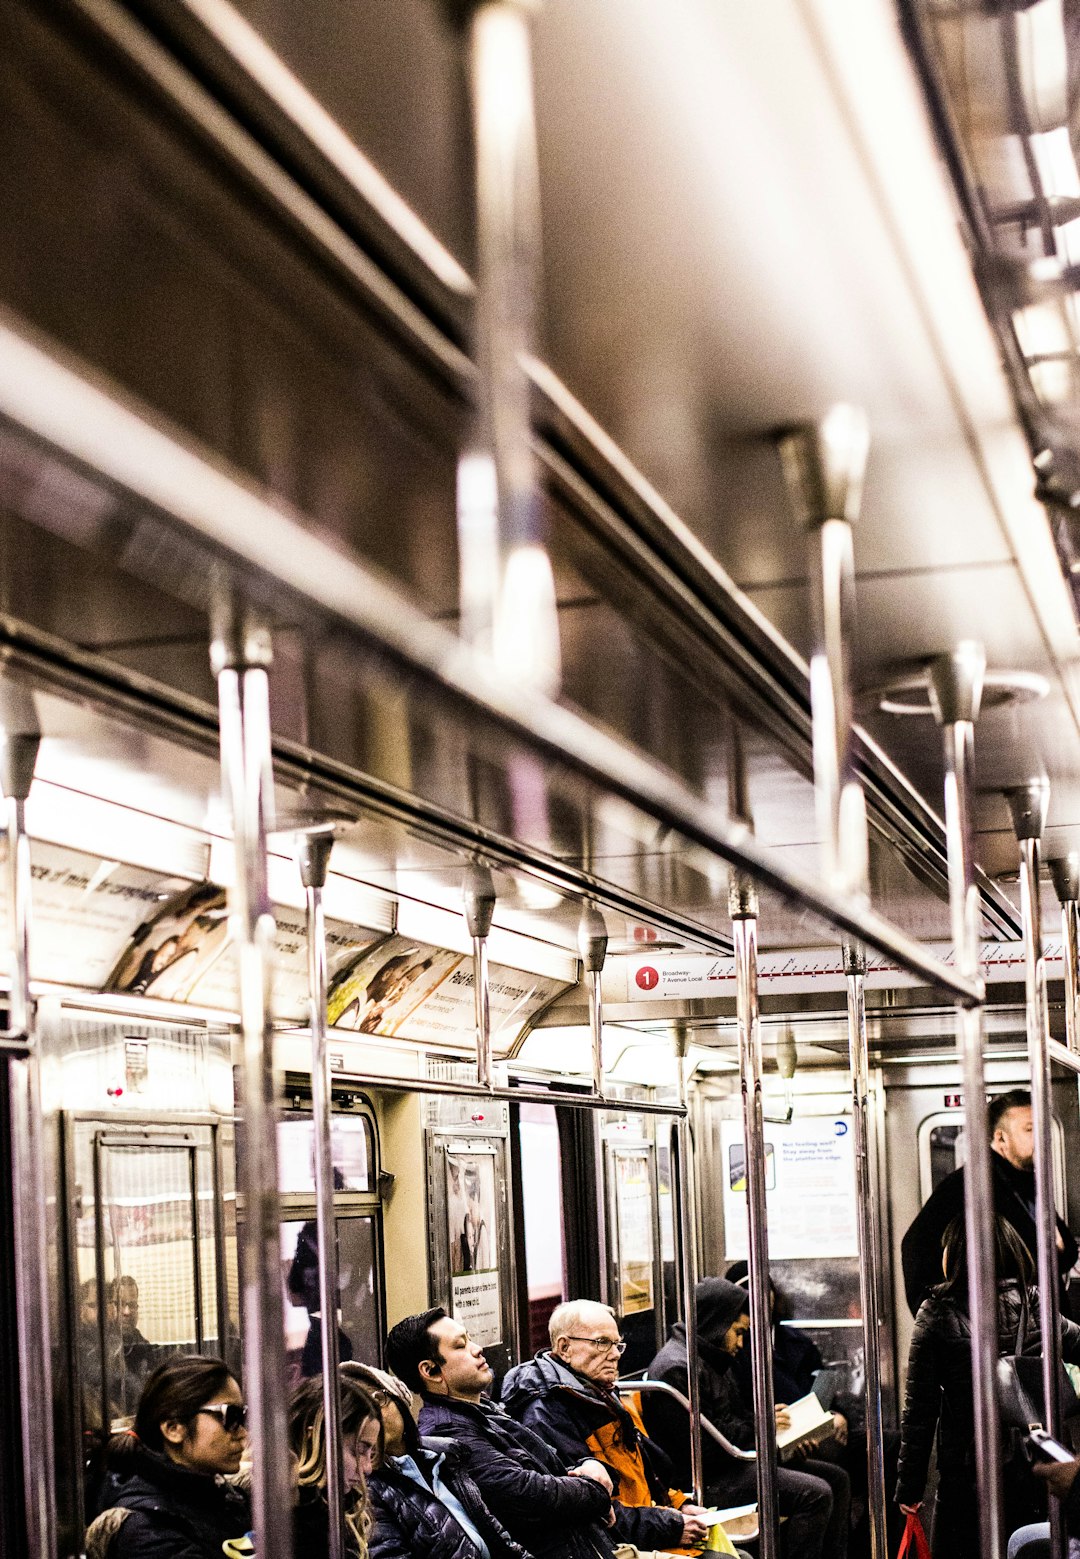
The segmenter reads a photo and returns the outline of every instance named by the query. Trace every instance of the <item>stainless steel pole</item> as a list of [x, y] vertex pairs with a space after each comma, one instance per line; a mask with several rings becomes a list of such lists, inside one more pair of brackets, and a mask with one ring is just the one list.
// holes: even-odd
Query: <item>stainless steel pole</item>
[[33, 780], [40, 739], [34, 718], [29, 721], [34, 729], [19, 731], [0, 726], [0, 786], [5, 800], [7, 845], [7, 902], [13, 954], [7, 1035], [13, 1046], [8, 1062], [14, 1229], [15, 1304], [18, 1333], [24, 1503], [28, 1552], [36, 1559], [53, 1559], [57, 1551], [57, 1539], [49, 1276], [50, 1254], [46, 1212], [47, 1198], [43, 1148], [39, 1058], [34, 1006], [30, 992], [29, 965], [32, 882], [29, 839], [25, 827], [25, 806]]
[[242, 1153], [239, 1162], [239, 1187], [244, 1199], [241, 1251], [244, 1379], [253, 1444], [253, 1502], [256, 1548], [260, 1559], [292, 1559], [292, 1477], [288, 1444], [277, 1141], [277, 1090], [273, 1061], [270, 1001], [273, 955], [274, 919], [267, 887], [266, 839], [273, 808], [268, 668], [272, 658], [269, 632], [243, 611], [230, 592], [222, 591], [216, 603], [211, 659], [218, 686], [222, 775], [234, 832], [235, 868], [229, 903], [231, 937], [239, 963]]
[[608, 936], [606, 924], [602, 914], [596, 906], [587, 903], [583, 909], [578, 931], [578, 947], [588, 984], [593, 1094], [598, 1098], [603, 1098], [603, 1012], [601, 982], [603, 969], [606, 959]]
[[1080, 852], [1071, 851], [1067, 855], [1048, 860], [1048, 865], [1061, 907], [1066, 1019], [1066, 1042], [1069, 1050], [1080, 1050], [1080, 1034], [1078, 1030], [1078, 960], [1080, 956]]
[[[810, 576], [814, 631], [811, 676], [815, 794], [826, 878], [858, 904], [869, 906], [868, 836], [864, 792], [853, 758], [853, 701], [848, 649], [853, 629], [855, 577], [852, 526], [859, 514], [869, 443], [866, 417], [859, 409], [838, 404], [820, 423], [792, 430], [780, 443], [786, 477], [810, 537]], [[887, 1559], [886, 1498], [881, 1403], [879, 1301], [881, 1264], [869, 1153], [868, 1108], [868, 1060], [864, 989], [866, 961], [861, 945], [844, 942], [853, 1116], [863, 1338], [866, 1367], [866, 1437], [871, 1559]]]
[[886, 1500], [881, 1390], [879, 1299], [881, 1270], [874, 1182], [870, 1158], [868, 1058], [865, 1003], [866, 958], [862, 949], [853, 943], [844, 944], [844, 958], [847, 987], [855, 1169], [860, 1260], [860, 1298], [862, 1314], [866, 1379], [865, 1393], [871, 1559], [887, 1559]]
[[[1062, 1418], [1059, 1382], [1061, 1373], [1060, 1282], [1053, 1173], [1052, 1088], [1049, 1052], [1049, 1015], [1042, 938], [1040, 890], [1040, 852], [1049, 798], [1049, 782], [1039, 778], [1006, 793], [1020, 850], [1020, 886], [1025, 958], [1026, 1024], [1033, 1118], [1037, 1240], [1037, 1268], [1046, 1428], [1060, 1438]], [[1058, 1501], [1050, 1500], [1051, 1553], [1064, 1556], [1068, 1540]]]
[[[983, 1060], [982, 1009], [957, 1002], [957, 1028], [963, 1068], [965, 1135], [968, 1155], [965, 1173], [965, 1218], [968, 1259], [968, 1286], [972, 1345], [974, 1426], [981, 1551], [984, 1559], [999, 1559], [1003, 1548], [1001, 1460], [995, 1378], [998, 1343], [993, 1228], [994, 1206]], [[981, 645], [966, 640], [930, 665], [929, 690], [934, 714], [942, 728], [945, 769], [944, 792], [952, 931], [957, 972], [974, 982], [979, 979], [981, 911], [972, 844], [970, 798], [974, 729], [979, 712], [986, 658]]]
[[329, 1512], [329, 1559], [346, 1559], [345, 1494], [342, 1442], [339, 1341], [339, 1273], [332, 1140], [332, 1083], [328, 1050], [327, 995], [328, 980], [326, 935], [323, 895], [334, 838], [332, 824], [304, 830], [297, 839], [297, 859], [306, 899], [310, 1020], [312, 1047], [311, 1065], [317, 1228], [318, 1277], [325, 1436], [326, 1494]]
[[690, 1450], [692, 1491], [696, 1501], [702, 1502], [705, 1496], [701, 1424], [701, 1392], [698, 1368], [698, 1331], [696, 1306], [698, 1273], [696, 1185], [693, 1138], [688, 1112], [688, 1067], [689, 1028], [680, 1022], [675, 1029], [678, 1101], [684, 1112], [675, 1123], [675, 1148], [677, 1167], [679, 1249], [680, 1275], [688, 1365], [688, 1396], [690, 1407]]
[[736, 975], [736, 1001], [745, 1157], [748, 1189], [750, 1334], [757, 1458], [760, 1559], [779, 1559], [776, 1423], [772, 1362], [772, 1322], [770, 1300], [761, 1038], [757, 980], [757, 893], [749, 880], [733, 877], [729, 898], [732, 919]]
[[546, 546], [544, 516], [535, 488], [530, 405], [531, 389], [524, 365], [532, 349], [540, 240], [540, 214], [529, 22], [538, 0], [454, 0], [453, 9], [467, 12], [476, 176], [477, 268], [476, 330], [483, 440], [493, 459], [498, 505], [501, 575], [493, 626], [493, 646], [497, 661], [533, 686], [555, 692], [560, 678], [559, 634], [554, 581]]
[[478, 1082], [481, 1089], [491, 1093], [494, 1086], [490, 1008], [490, 985], [488, 963], [487, 938], [490, 932], [496, 901], [494, 883], [490, 870], [480, 863], [474, 862], [467, 868], [463, 891], [464, 913], [473, 948], [473, 962]]

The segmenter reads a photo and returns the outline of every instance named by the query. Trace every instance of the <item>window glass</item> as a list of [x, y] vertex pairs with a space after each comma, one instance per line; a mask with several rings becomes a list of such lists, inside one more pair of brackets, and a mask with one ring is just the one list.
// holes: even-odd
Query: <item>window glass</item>
[[[302, 1379], [321, 1373], [321, 1322], [316, 1221], [312, 1219], [290, 1221], [281, 1225], [281, 1254], [284, 1289], [285, 1339], [290, 1389]], [[375, 1219], [371, 1217], [342, 1217], [337, 1220], [339, 1271], [339, 1356], [343, 1362], [352, 1359], [379, 1364], [381, 1327], [377, 1301]]]
[[[365, 1116], [334, 1116], [331, 1126], [331, 1146], [335, 1190], [347, 1192], [370, 1192], [374, 1184], [374, 1148], [370, 1124]], [[310, 1116], [280, 1121], [278, 1128], [279, 1186], [280, 1193], [315, 1196], [314, 1162], [314, 1122]]]

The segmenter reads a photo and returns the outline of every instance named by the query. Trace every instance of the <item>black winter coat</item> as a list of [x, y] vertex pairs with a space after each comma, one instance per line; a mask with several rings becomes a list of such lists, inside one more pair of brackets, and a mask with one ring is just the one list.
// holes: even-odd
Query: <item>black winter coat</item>
[[[511, 1369], [502, 1385], [502, 1399], [512, 1416], [539, 1435], [569, 1467], [594, 1456], [605, 1464], [614, 1479], [615, 1539], [646, 1549], [664, 1549], [682, 1545], [683, 1517], [669, 1504], [669, 1492], [675, 1481], [674, 1469], [666, 1454], [637, 1429], [632, 1418], [617, 1401], [555, 1359], [550, 1352], [541, 1352], [533, 1359]], [[653, 1505], [628, 1505], [620, 1502], [620, 1460], [630, 1457], [639, 1458]], [[603, 1440], [610, 1440], [615, 1448], [610, 1457], [601, 1449]]]
[[135, 1453], [133, 1474], [123, 1485], [113, 1504], [131, 1511], [109, 1546], [110, 1559], [222, 1559], [223, 1542], [240, 1537], [251, 1529], [251, 1513], [246, 1495], [210, 1476], [189, 1471], [155, 1453], [142, 1449]]
[[[700, 1281], [695, 1291], [698, 1332], [698, 1374], [701, 1396], [701, 1413], [739, 1449], [754, 1449], [755, 1429], [752, 1411], [746, 1407], [733, 1366], [733, 1358], [722, 1350], [723, 1337], [739, 1316], [747, 1312], [748, 1300], [746, 1291], [724, 1280], [711, 1278]], [[662, 1446], [674, 1464], [677, 1477], [683, 1487], [691, 1486], [689, 1417], [685, 1407], [664, 1393], [646, 1393], [643, 1397], [643, 1416], [649, 1437]], [[647, 1377], [670, 1384], [687, 1397], [689, 1381], [685, 1327], [680, 1323], [673, 1327], [668, 1342], [648, 1367]], [[701, 1442], [706, 1483], [722, 1483], [733, 1471], [746, 1465], [729, 1456], [709, 1435]]]
[[[777, 1403], [788, 1404], [796, 1401], [811, 1392], [815, 1373], [823, 1367], [823, 1360], [819, 1350], [810, 1337], [795, 1327], [775, 1324], [772, 1335], [772, 1351], [774, 1394]], [[735, 1357], [733, 1367], [744, 1402], [752, 1402], [752, 1368], [750, 1348], [745, 1344]]]
[[[958, 1169], [944, 1178], [904, 1234], [901, 1249], [906, 1298], [913, 1315], [931, 1290], [942, 1282], [942, 1238], [949, 1224], [964, 1212], [964, 1170]], [[997, 1152], [991, 1152], [992, 1179], [996, 1212], [1011, 1224], [1031, 1254], [1033, 1265], [1037, 1258], [1037, 1233], [1034, 1218], [1035, 1193], [1033, 1172], [1016, 1169]], [[1062, 1219], [1057, 1218], [1057, 1227], [1065, 1248], [1058, 1254], [1062, 1275], [1066, 1274], [1077, 1260], [1078, 1250], [1077, 1242]]]
[[[439, 1499], [389, 1463], [372, 1473], [367, 1484], [375, 1530], [369, 1544], [369, 1559], [479, 1559], [479, 1550], [454, 1516]], [[439, 1454], [444, 1457], [439, 1476], [457, 1497], [487, 1545], [492, 1559], [532, 1559], [528, 1552], [513, 1539], [486, 1505], [478, 1488], [467, 1470], [465, 1452], [450, 1442], [425, 1436], [417, 1461], [430, 1466]], [[320, 1559], [314, 1551], [309, 1559]], [[298, 1559], [305, 1558], [298, 1548]]]
[[[977, 1539], [970, 1319], [955, 1298], [940, 1286], [920, 1306], [909, 1352], [896, 1497], [898, 1504], [916, 1504], [923, 1498], [931, 1452], [937, 1430], [938, 1487], [934, 1544], [935, 1552], [966, 1552]], [[1042, 1517], [1045, 1501], [1022, 1465], [1013, 1466], [1005, 1485], [1007, 1530]], [[1013, 1354], [1022, 1317], [1023, 1297], [1019, 1284], [1011, 1280], [998, 1285], [999, 1349], [1003, 1355]], [[1022, 1350], [1025, 1355], [1038, 1356], [1041, 1350], [1037, 1291], [1028, 1292], [1029, 1319]], [[1062, 1319], [1062, 1358], [1080, 1363], [1080, 1326]]]
[[561, 1458], [537, 1435], [513, 1419], [500, 1405], [485, 1401], [478, 1404], [445, 1397], [423, 1397], [419, 1418], [420, 1433], [454, 1441], [465, 1451], [467, 1469], [488, 1507], [516, 1541], [540, 1559], [610, 1559], [614, 1549], [602, 1523], [610, 1511], [610, 1499], [603, 1487], [592, 1479], [568, 1476]]

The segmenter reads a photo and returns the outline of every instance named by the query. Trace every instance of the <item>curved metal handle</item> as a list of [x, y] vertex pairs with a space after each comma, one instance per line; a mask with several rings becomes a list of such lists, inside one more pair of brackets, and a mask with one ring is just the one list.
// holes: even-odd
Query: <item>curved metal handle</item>
[[[650, 1391], [668, 1394], [676, 1399], [686, 1410], [689, 1416], [691, 1412], [691, 1405], [687, 1397], [676, 1388], [665, 1382], [646, 1380], [621, 1380], [615, 1383], [616, 1391], [627, 1394]], [[758, 1459], [756, 1451], [747, 1451], [736, 1446], [711, 1423], [702, 1413], [700, 1423], [702, 1430], [712, 1439], [730, 1456], [737, 1460], [745, 1462], [754, 1462]]]

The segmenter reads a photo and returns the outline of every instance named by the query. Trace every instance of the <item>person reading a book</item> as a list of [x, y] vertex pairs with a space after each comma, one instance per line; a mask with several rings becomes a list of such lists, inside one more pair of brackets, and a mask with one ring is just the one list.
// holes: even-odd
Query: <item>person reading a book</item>
[[[748, 1297], [744, 1288], [720, 1278], [705, 1278], [695, 1289], [698, 1348], [697, 1370], [702, 1414], [739, 1449], [755, 1448], [755, 1421], [742, 1400], [733, 1366], [749, 1328]], [[846, 1559], [850, 1513], [850, 1481], [841, 1467], [807, 1460], [798, 1468], [778, 1467], [777, 1477], [782, 1551], [787, 1559]], [[707, 1503], [725, 1508], [757, 1502], [756, 1465], [734, 1459], [706, 1434], [702, 1441]], [[674, 1464], [677, 1478], [686, 1486], [690, 1478], [689, 1419], [685, 1407], [665, 1393], [646, 1393], [643, 1398], [643, 1420], [649, 1437], [663, 1447]], [[671, 1384], [685, 1396], [690, 1385], [685, 1327], [681, 1322], [671, 1329], [667, 1343], [649, 1366], [647, 1377]], [[776, 1409], [778, 1435], [792, 1428], [785, 1404]]]

